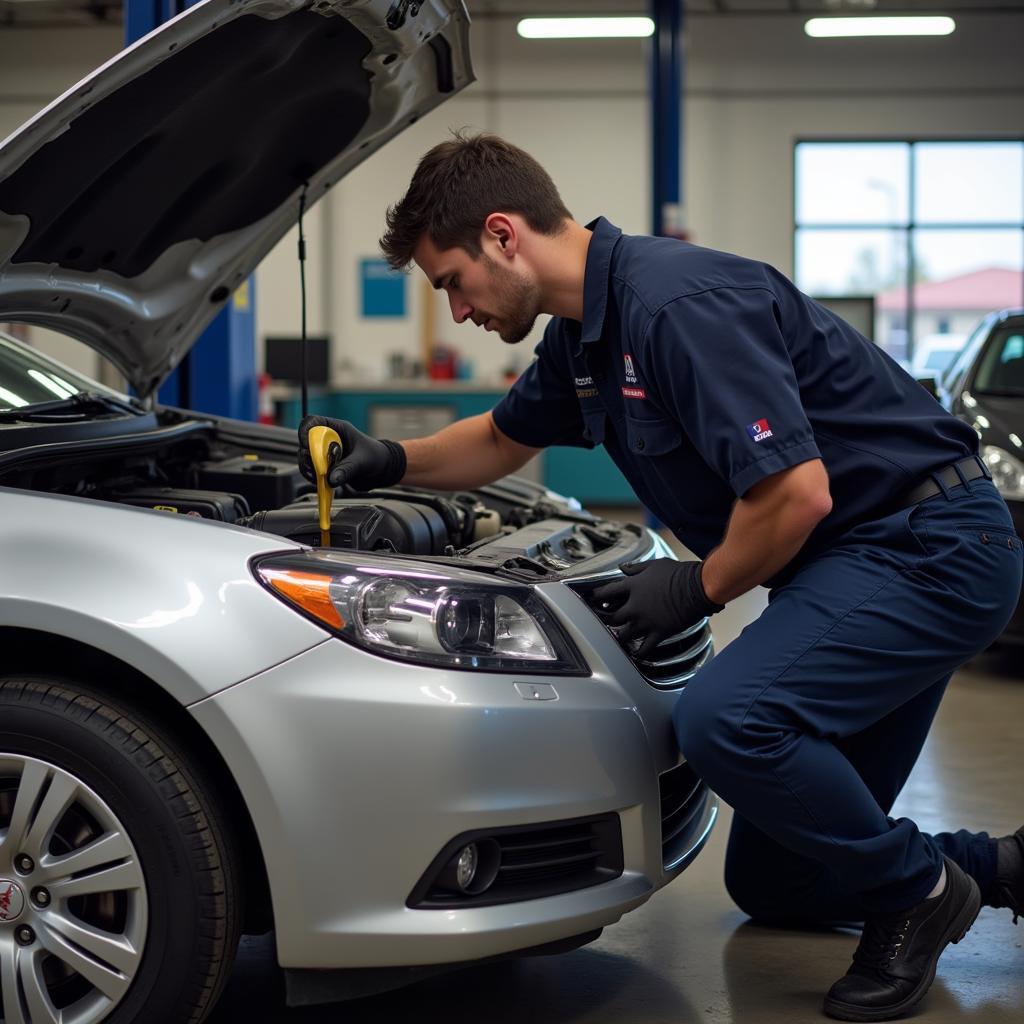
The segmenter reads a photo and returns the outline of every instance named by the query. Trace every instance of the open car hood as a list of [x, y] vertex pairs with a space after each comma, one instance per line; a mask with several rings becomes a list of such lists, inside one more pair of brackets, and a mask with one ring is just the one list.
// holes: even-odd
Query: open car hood
[[148, 396], [169, 375], [209, 322], [272, 247], [296, 222], [304, 189], [306, 207], [317, 201], [332, 184], [408, 125], [474, 80], [468, 49], [469, 18], [461, 0], [205, 0], [125, 50], [52, 103], [0, 146], [0, 319], [48, 326], [88, 343], [118, 367], [141, 396]]

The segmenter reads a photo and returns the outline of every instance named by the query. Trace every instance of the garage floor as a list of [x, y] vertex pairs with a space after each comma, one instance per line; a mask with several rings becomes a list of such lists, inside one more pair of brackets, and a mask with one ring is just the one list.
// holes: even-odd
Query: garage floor
[[[398, 1020], [465, 1024], [498, 1021], [528, 1021], [532, 1024], [687, 1024], [796, 1024], [819, 1021], [822, 995], [847, 966], [858, 936], [853, 932], [789, 932], [752, 925], [730, 902], [720, 878], [730, 813], [726, 808], [704, 853], [673, 885], [605, 932], [596, 943], [568, 955], [488, 965], [429, 980], [408, 989], [349, 1004], [301, 1010], [286, 1010], [270, 938], [245, 939], [228, 988], [209, 1024], [357, 1024]], [[998, 835], [1012, 831], [1024, 821], [1024, 652], [992, 651], [978, 658], [955, 676], [918, 766], [893, 813], [913, 817], [925, 830], [984, 829]], [[985, 909], [963, 943], [949, 948], [940, 962], [938, 979], [913, 1016], [930, 1024], [1018, 1024], [1024, 1017], [1024, 925], [1013, 927], [1008, 911]], [[714, 622], [718, 646], [730, 641], [764, 604], [763, 590], [732, 603]]]

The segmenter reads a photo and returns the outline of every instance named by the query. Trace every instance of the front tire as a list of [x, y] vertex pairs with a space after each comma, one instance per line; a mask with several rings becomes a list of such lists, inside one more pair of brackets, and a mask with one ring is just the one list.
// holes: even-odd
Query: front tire
[[60, 1019], [89, 1024], [198, 1024], [211, 1008], [226, 979], [237, 945], [241, 914], [230, 836], [221, 826], [216, 801], [173, 741], [141, 712], [73, 680], [21, 675], [0, 677], [0, 993], [4, 1024], [56, 1024]]

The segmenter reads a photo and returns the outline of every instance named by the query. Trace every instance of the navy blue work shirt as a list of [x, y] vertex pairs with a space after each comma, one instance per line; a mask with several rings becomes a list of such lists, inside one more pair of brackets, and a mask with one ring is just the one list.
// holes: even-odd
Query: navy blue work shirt
[[497, 427], [511, 439], [529, 446], [604, 446], [644, 504], [702, 559], [722, 540], [733, 503], [761, 479], [805, 461], [821, 458], [828, 472], [834, 509], [815, 529], [797, 560], [801, 562], [830, 544], [849, 527], [881, 513], [900, 493], [935, 469], [978, 451], [975, 431], [950, 415], [883, 351], [764, 263], [670, 239], [625, 234], [602, 217], [593, 223], [585, 270], [583, 322], [553, 317], [536, 349], [536, 358], [492, 412]]

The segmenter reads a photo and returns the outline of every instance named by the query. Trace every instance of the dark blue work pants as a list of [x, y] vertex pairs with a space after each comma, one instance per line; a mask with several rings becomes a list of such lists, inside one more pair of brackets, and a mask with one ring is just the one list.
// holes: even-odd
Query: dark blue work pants
[[979, 880], [983, 894], [992, 886], [994, 848], [986, 833], [924, 834], [908, 819], [893, 820], [887, 813], [912, 770], [952, 671], [997, 638], [1014, 609], [1021, 587], [1022, 551], [1005, 504], [989, 480], [979, 479], [855, 528], [771, 593], [767, 610], [691, 680], [678, 702], [673, 716], [680, 749], [704, 780], [736, 810], [726, 864], [728, 888], [742, 909], [761, 919], [802, 921], [861, 920], [866, 912], [905, 909], [926, 897], [939, 878], [944, 852]]

